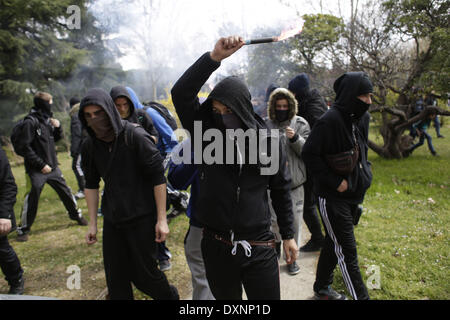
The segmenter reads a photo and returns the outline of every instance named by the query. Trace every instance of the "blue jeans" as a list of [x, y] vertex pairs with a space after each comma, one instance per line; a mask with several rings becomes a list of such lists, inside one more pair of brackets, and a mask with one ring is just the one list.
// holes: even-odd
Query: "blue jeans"
[[434, 154], [436, 153], [432, 143], [432, 137], [425, 131], [421, 131], [419, 142], [413, 146], [410, 150], [411, 152], [417, 148], [424, 144], [424, 140], [427, 139], [428, 147], [431, 153]]
[[436, 132], [437, 137], [441, 136], [440, 131], [440, 125], [439, 116], [436, 116], [433, 121], [434, 121], [434, 125]]

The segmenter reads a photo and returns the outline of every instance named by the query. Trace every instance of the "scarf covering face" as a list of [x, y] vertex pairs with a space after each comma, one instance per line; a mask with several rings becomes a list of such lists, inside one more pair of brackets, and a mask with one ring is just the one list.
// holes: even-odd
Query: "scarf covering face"
[[[98, 88], [90, 89], [80, 103], [80, 108], [78, 114], [81, 123], [86, 127], [89, 134], [92, 138], [100, 139], [99, 136], [110, 140], [109, 133], [107, 128], [111, 126], [114, 138], [117, 138], [123, 129], [123, 125], [122, 120], [118, 112], [110, 95], [102, 89]], [[84, 108], [90, 105], [96, 105], [101, 107], [104, 111], [107, 117], [108, 123], [106, 121], [97, 125], [97, 120], [91, 123], [93, 127], [87, 123], [89, 122], [85, 117], [84, 112]], [[99, 129], [98, 134], [94, 131], [94, 128]]]
[[336, 98], [333, 106], [337, 108], [350, 117], [354, 121], [358, 121], [368, 109], [370, 105], [369, 105], [357, 98], [358, 96], [372, 92], [373, 88], [372, 84], [367, 74], [363, 72], [348, 72], [339, 77], [334, 84], [334, 90], [336, 93]]
[[236, 115], [232, 113], [226, 114], [221, 115], [223, 114], [214, 113], [213, 116], [214, 122], [219, 130], [224, 131], [227, 129], [241, 129], [245, 126], [244, 125], [240, 118]]
[[37, 97], [33, 99], [35, 100], [34, 101], [35, 109], [46, 118], [50, 118], [54, 115], [53, 114], [51, 111], [51, 105], [49, 102]]
[[112, 126], [111, 122], [106, 112], [101, 112], [101, 114], [100, 114], [94, 118], [87, 118], [86, 120], [88, 125], [95, 133], [96, 137], [100, 140], [107, 142], [111, 142], [114, 140], [115, 136], [114, 130]]
[[288, 120], [289, 112], [289, 110], [275, 110], [275, 115], [278, 122], [283, 122], [287, 120]]

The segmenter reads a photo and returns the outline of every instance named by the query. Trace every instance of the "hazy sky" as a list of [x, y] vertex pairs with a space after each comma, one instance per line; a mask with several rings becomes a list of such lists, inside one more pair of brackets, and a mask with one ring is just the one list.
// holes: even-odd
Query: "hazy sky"
[[[108, 16], [114, 12], [120, 16], [121, 23], [117, 33], [111, 38], [122, 39], [120, 46], [125, 55], [118, 60], [125, 70], [142, 68], [146, 62], [142, 58], [145, 47], [142, 38], [151, 39], [153, 44], [156, 43], [160, 49], [156, 54], [161, 56], [173, 54], [175, 50], [185, 52], [186, 59], [192, 63], [192, 58], [212, 49], [217, 39], [222, 36], [232, 35], [221, 33], [232, 30], [232, 34], [238, 34], [245, 38], [257, 28], [266, 27], [272, 27], [280, 31], [298, 25], [301, 15], [315, 13], [329, 13], [346, 17], [350, 11], [350, 0], [333, 1], [329, 0], [200, 0], [153, 0], [154, 8], [151, 18], [151, 22], [146, 22], [143, 13], [145, 7], [149, 4], [151, 0], [140, 0], [145, 4], [132, 6], [118, 7], [119, 3], [126, 3], [126, 1], [106, 0], [97, 0], [92, 9], [101, 22], [108, 20]], [[148, 30], [149, 23], [152, 30]], [[224, 26], [230, 30], [223, 30]], [[339, 4], [342, 9], [339, 13]], [[158, 61], [158, 56], [153, 60]], [[279, 34], [267, 35], [274, 36]]]

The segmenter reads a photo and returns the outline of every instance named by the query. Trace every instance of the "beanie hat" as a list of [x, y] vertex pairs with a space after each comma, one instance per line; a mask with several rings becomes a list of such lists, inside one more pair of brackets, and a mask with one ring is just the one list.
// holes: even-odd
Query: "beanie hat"
[[288, 89], [296, 95], [299, 95], [307, 89], [309, 88], [309, 78], [307, 74], [303, 73], [301, 73], [291, 80], [288, 85]]
[[76, 97], [72, 97], [69, 102], [70, 103], [70, 107], [73, 107], [75, 104], [80, 103], [80, 100]]
[[278, 88], [279, 87], [274, 84], [270, 84], [266, 91], [265, 101], [268, 102], [271, 94], [274, 90]]

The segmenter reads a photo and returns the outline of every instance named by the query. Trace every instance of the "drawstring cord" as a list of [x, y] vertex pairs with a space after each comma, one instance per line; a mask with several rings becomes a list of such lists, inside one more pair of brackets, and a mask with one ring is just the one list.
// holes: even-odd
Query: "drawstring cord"
[[236, 255], [237, 247], [239, 243], [243, 248], [244, 248], [246, 256], [249, 257], [251, 256], [251, 246], [248, 242], [244, 240], [240, 241], [234, 241], [234, 233], [235, 232], [231, 231], [231, 242], [233, 246], [232, 252], [231, 250], [232, 255]]

